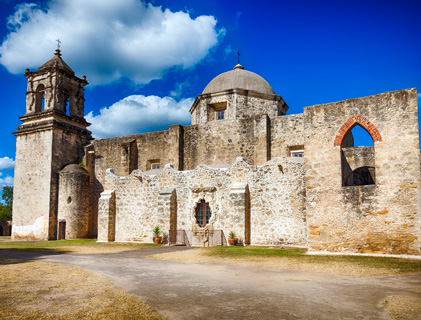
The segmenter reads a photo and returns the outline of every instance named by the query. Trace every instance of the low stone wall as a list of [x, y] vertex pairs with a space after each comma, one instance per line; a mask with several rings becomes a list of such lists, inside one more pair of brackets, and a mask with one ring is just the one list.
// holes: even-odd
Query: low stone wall
[[[106, 175], [106, 183], [103, 202], [101, 202], [99, 216], [108, 217], [111, 210], [104, 205], [108, 201], [105, 193], [115, 192], [115, 241], [129, 241], [152, 242], [152, 228], [159, 226], [164, 232], [164, 240], [167, 238], [170, 227], [180, 230], [190, 230], [199, 237], [207, 230], [223, 230], [226, 238], [230, 231], [235, 231], [241, 243], [276, 245], [283, 244], [306, 245], [306, 226], [304, 212], [304, 197], [303, 164], [284, 158], [277, 158], [261, 166], [251, 166], [239, 158], [232, 166], [224, 168], [212, 168], [203, 164], [191, 171], [178, 171], [167, 165], [157, 176], [148, 176], [138, 169], [124, 177], [119, 177], [108, 171]], [[197, 203], [203, 199], [210, 204], [211, 216], [208, 225], [202, 228], [196, 222], [195, 210]], [[101, 219], [99, 229], [99, 238], [103, 241], [108, 237], [109, 219]]]

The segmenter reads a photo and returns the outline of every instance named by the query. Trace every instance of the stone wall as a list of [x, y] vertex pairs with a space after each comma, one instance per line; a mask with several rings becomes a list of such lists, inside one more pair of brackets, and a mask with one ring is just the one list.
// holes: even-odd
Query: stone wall
[[[92, 228], [91, 211], [91, 198], [90, 181], [88, 172], [78, 165], [72, 164], [65, 167], [59, 174], [59, 186], [58, 221], [65, 224], [65, 232], [64, 239], [69, 239], [88, 238], [92, 236], [91, 232]], [[59, 237], [61, 238], [59, 229]]]
[[[98, 198], [103, 190], [115, 190], [115, 241], [151, 241], [152, 228], [157, 225], [167, 231], [174, 223], [169, 212], [174, 212], [172, 199], [176, 199], [177, 229], [190, 230], [199, 237], [201, 230], [194, 221], [194, 207], [199, 200], [205, 199], [215, 213], [210, 224], [213, 229], [236, 232], [243, 242], [248, 242], [247, 231], [252, 244], [306, 244], [307, 238], [311, 249], [334, 251], [420, 254], [420, 220], [418, 210], [418, 190], [421, 177], [418, 131], [416, 89], [410, 89], [322, 105], [307, 107], [303, 114], [283, 116], [252, 116], [246, 119], [228, 119], [187, 126], [172, 126], [166, 131], [95, 141], [95, 170], [100, 187], [95, 191]], [[162, 172], [158, 171], [145, 174], [130, 169], [128, 165], [115, 150], [126, 140], [136, 144], [138, 151], [138, 168], [147, 171], [151, 161], [160, 161], [161, 165], [172, 164], [177, 170], [167, 168]], [[353, 144], [350, 130], [358, 123], [372, 135], [376, 146], [365, 148], [344, 148]], [[352, 170], [367, 166], [375, 184], [344, 187], [344, 179]], [[248, 163], [244, 179], [234, 179], [233, 172], [241, 167], [242, 161], [227, 169], [239, 155]], [[291, 151], [305, 149], [305, 164], [296, 164], [297, 158], [279, 160], [278, 157], [291, 157]], [[265, 169], [280, 161], [279, 176], [262, 174]], [[304, 167], [305, 181], [297, 173], [290, 175], [294, 166]], [[284, 195], [280, 181], [285, 182], [286, 177], [295, 177], [296, 181], [286, 183], [288, 192]], [[105, 170], [112, 167], [118, 176], [104, 175]], [[305, 200], [306, 217], [300, 203]], [[299, 219], [306, 224], [299, 230]], [[247, 212], [248, 208], [249, 218], [239, 212]]]
[[277, 117], [271, 119], [271, 153], [272, 157], [290, 157], [290, 150], [295, 150], [304, 146], [304, 114], [292, 114], [294, 115], [289, 115]]
[[245, 119], [267, 115], [272, 118], [281, 115], [285, 115], [288, 107], [280, 95], [264, 94], [252, 91], [239, 89], [234, 89], [218, 93], [204, 94], [199, 95], [195, 101], [190, 111], [192, 115], [192, 125], [199, 124], [204, 124], [208, 122], [215, 121], [215, 109], [211, 106], [224, 104], [226, 105], [225, 114], [225, 119], [233, 120], [240, 119]]
[[58, 196], [59, 192], [58, 188], [59, 180], [59, 172], [68, 164], [80, 163], [82, 161], [83, 151], [83, 146], [89, 143], [89, 139], [87, 137], [81, 136], [75, 133], [58, 129], [53, 130], [53, 144], [51, 149], [52, 151], [52, 162], [51, 164], [52, 168], [50, 180], [51, 182], [50, 213], [49, 232], [49, 239], [57, 239], [58, 221]]
[[16, 151], [14, 185], [13, 218], [13, 223], [12, 238], [16, 240], [20, 239], [25, 240], [39, 239], [48, 240], [51, 182], [49, 178], [52, 174], [52, 169], [51, 165], [52, 159], [51, 148], [53, 141], [53, 131], [42, 131], [37, 133], [19, 136], [16, 137]]
[[242, 156], [246, 162], [254, 164], [254, 131], [255, 119], [241, 120], [226, 120], [220, 121], [215, 121], [200, 125], [184, 127], [184, 170], [192, 170], [200, 164], [210, 164], [232, 163], [236, 157]]
[[[13, 215], [14, 226], [12, 238], [17, 239], [36, 239], [41, 240], [56, 239], [57, 234], [58, 192], [58, 173], [65, 165], [82, 161], [83, 145], [88, 142], [87, 136], [69, 131], [70, 125], [52, 117], [46, 121], [45, 128], [36, 128], [37, 122], [34, 128], [26, 129], [25, 124], [15, 133], [17, 137]], [[61, 126], [69, 126], [66, 130], [55, 128]]]
[[[310, 248], [316, 250], [341, 251], [368, 253], [420, 254], [420, 215], [419, 210], [420, 164], [417, 97], [416, 88], [383, 93], [378, 95], [347, 100], [328, 104], [306, 107], [304, 111], [305, 141], [305, 152], [306, 208]], [[375, 141], [374, 148], [374, 156], [376, 185], [342, 187], [341, 140], [356, 122], [367, 129]]]
[[[206, 230], [223, 230], [226, 237], [230, 231], [234, 231], [242, 242], [250, 242], [254, 244], [291, 244], [302, 245], [306, 244], [306, 228], [304, 212], [304, 195], [303, 164], [286, 159], [278, 158], [262, 166], [252, 166], [240, 159], [228, 168], [211, 168], [205, 165], [199, 165], [196, 169], [188, 171], [177, 171], [167, 165], [157, 176], [149, 176], [139, 171], [134, 171], [127, 177], [117, 177], [110, 170], [107, 174], [106, 189], [115, 191], [116, 200], [115, 241], [131, 241], [152, 242], [152, 228], [159, 226], [168, 235], [171, 223], [171, 212], [177, 212], [176, 223], [177, 230], [191, 230], [197, 237]], [[212, 214], [208, 227], [202, 228], [196, 223], [195, 207], [202, 198], [209, 203]], [[98, 228], [104, 232], [98, 237], [104, 240], [107, 233], [105, 223]], [[176, 198], [176, 210], [172, 209], [170, 195]], [[100, 216], [106, 216], [108, 208], [101, 207]]]

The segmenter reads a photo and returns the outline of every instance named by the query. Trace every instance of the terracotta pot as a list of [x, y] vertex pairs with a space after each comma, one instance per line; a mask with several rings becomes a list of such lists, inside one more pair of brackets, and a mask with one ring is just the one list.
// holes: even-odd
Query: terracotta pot
[[228, 239], [228, 244], [231, 246], [236, 246], [238, 242], [238, 239], [236, 238], [233, 239], [231, 238]]
[[161, 244], [162, 240], [162, 237], [153, 237], [153, 242], [156, 244]]

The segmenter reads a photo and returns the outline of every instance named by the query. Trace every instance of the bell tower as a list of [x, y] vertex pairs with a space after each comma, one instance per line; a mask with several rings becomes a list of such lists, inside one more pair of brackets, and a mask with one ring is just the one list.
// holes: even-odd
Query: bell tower
[[83, 146], [92, 140], [91, 132], [86, 129], [90, 125], [84, 118], [84, 88], [88, 83], [84, 75], [82, 79], [75, 76], [75, 72], [62, 60], [60, 49], [57, 49], [53, 58], [48, 61], [35, 71], [26, 70], [25, 75], [27, 79], [26, 106], [26, 113], [19, 119], [23, 122], [14, 133], [16, 137], [16, 153], [14, 187], [13, 220], [12, 239], [23, 239], [44, 240], [57, 238], [58, 182], [58, 172], [68, 164], [82, 162]]

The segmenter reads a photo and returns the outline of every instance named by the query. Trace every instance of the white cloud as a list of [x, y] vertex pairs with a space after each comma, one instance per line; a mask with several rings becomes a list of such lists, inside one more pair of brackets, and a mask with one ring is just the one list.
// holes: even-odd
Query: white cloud
[[236, 52], [232, 49], [231, 45], [229, 45], [225, 48], [224, 53], [225, 51], [225, 58], [226, 60], [227, 56], [234, 52]]
[[15, 168], [14, 167], [15, 161], [12, 159], [8, 157], [2, 157], [4, 158], [0, 158], [0, 170], [11, 169]]
[[176, 82], [175, 89], [170, 92], [170, 96], [176, 98], [181, 96], [185, 90], [191, 86], [191, 83], [187, 80], [183, 82], [179, 82], [177, 84]]
[[63, 59], [80, 75], [86, 74], [89, 82], [93, 84], [106, 84], [126, 76], [137, 84], [145, 84], [154, 79], [159, 79], [165, 70], [174, 66], [188, 68], [200, 62], [225, 34], [225, 29], [216, 29], [217, 20], [212, 16], [199, 16], [193, 20], [187, 12], [175, 12], [143, 3], [139, 0], [51, 0], [46, 9], [34, 4], [25, 3], [18, 6], [15, 13], [8, 18], [9, 33], [0, 48], [0, 62], [12, 73], [21, 73], [26, 68], [37, 68], [52, 57], [56, 44], [56, 39], [61, 39]]
[[13, 177], [9, 176], [4, 177], [6, 178], [0, 178], [0, 192], [1, 192], [4, 186], [8, 186], [13, 185], [14, 181]]
[[189, 110], [194, 100], [190, 98], [176, 102], [172, 97], [166, 97], [135, 95], [127, 97], [107, 108], [102, 108], [99, 115], [95, 115], [91, 112], [86, 115], [86, 120], [92, 124], [89, 128], [93, 133], [94, 137], [101, 138], [133, 134], [143, 132], [169, 129], [168, 126], [174, 124], [180, 124], [184, 125], [190, 123], [190, 115]]

